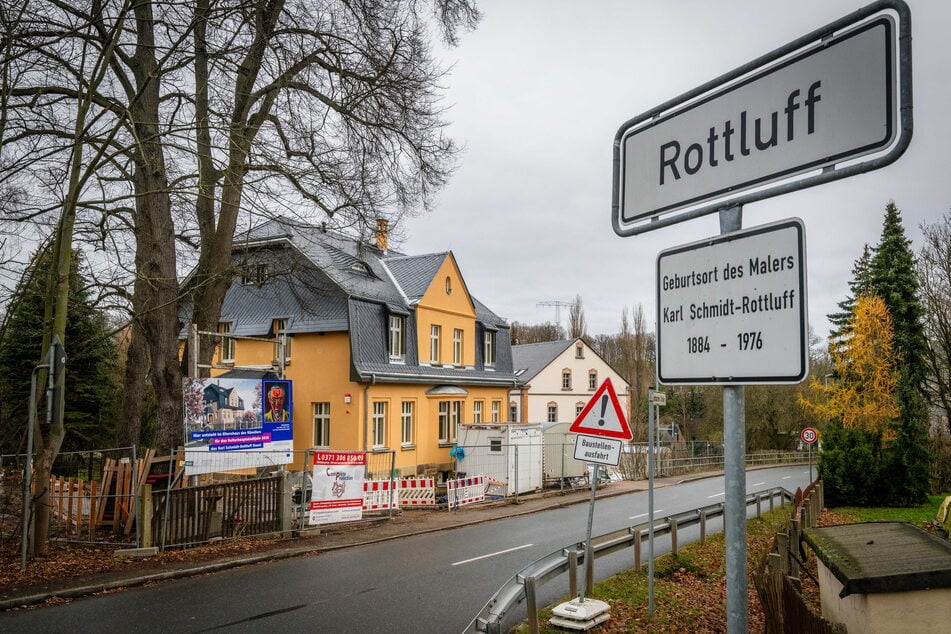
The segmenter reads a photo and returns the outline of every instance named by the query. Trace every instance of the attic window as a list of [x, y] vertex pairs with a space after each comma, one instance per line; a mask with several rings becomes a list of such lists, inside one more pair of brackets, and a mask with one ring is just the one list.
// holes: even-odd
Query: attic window
[[247, 265], [244, 269], [241, 278], [241, 285], [249, 285], [253, 284], [259, 286], [263, 285], [267, 281], [268, 275], [268, 265], [265, 263], [258, 263], [260, 264]]
[[350, 267], [351, 270], [362, 274], [368, 275], [371, 273], [369, 267], [365, 263], [361, 262], [353, 262]]
[[451, 279], [448, 275], [445, 279], [445, 290], [447, 295], [451, 295], [452, 291], [452, 288]]

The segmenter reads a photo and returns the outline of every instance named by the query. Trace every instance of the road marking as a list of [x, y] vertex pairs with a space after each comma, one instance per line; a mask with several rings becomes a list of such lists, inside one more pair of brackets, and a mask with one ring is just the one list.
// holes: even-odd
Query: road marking
[[534, 545], [532, 543], [523, 545], [484, 555], [461, 561], [453, 563], [450, 565], [455, 566], [464, 564], [511, 552], [531, 547]]
[[[649, 515], [649, 513], [643, 513], [641, 514], [629, 517], [628, 519], [632, 519], [630, 520], [637, 519], [643, 517], [645, 517]], [[655, 515], [658, 513], [663, 512], [663, 509], [655, 509], [654, 513]]]
[[754, 484], [751, 486], [756, 487], [761, 486], [765, 484], [765, 482], [759, 482]]
[[781, 478], [784, 480], [790, 479], [794, 476], [785, 476]]
[[721, 492], [716, 494], [708, 496], [707, 495], [708, 499], [711, 499], [717, 497], [724, 496], [725, 494], [725, 492]]

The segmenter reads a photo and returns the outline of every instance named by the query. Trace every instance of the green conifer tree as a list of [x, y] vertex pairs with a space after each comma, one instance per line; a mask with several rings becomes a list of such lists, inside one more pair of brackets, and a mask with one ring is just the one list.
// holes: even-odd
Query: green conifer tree
[[[83, 257], [74, 250], [67, 325], [67, 354], [64, 421], [67, 433], [60, 451], [110, 448], [115, 444], [115, 421], [118, 393], [116, 345], [109, 333], [109, 326], [105, 314], [93, 304], [87, 289], [87, 280], [82, 276]], [[7, 307], [7, 314], [0, 330], [0, 453], [20, 453], [25, 451], [25, 433], [28, 417], [32, 368], [42, 362], [43, 314], [45, 283], [51, 260], [49, 248], [43, 248], [34, 255], [32, 263], [19, 282]]]
[[923, 309], [918, 296], [918, 284], [911, 241], [906, 237], [899, 209], [890, 201], [886, 207], [882, 235], [870, 263], [869, 275], [872, 292], [883, 300], [888, 308], [894, 327], [894, 345], [898, 360], [899, 376], [896, 395], [899, 414], [896, 424], [897, 439], [884, 450], [881, 482], [887, 502], [898, 505], [918, 503], [925, 499], [930, 490], [930, 460], [928, 438], [928, 413], [924, 391], [924, 383], [927, 371], [925, 358], [927, 345], [923, 327]]
[[829, 336], [830, 346], [838, 346], [847, 338], [854, 315], [855, 304], [858, 297], [871, 293], [870, 269], [872, 256], [872, 249], [865, 243], [861, 257], [854, 262], [852, 272], [852, 278], [849, 283], [850, 295], [837, 304], [840, 311], [826, 315], [833, 327]]

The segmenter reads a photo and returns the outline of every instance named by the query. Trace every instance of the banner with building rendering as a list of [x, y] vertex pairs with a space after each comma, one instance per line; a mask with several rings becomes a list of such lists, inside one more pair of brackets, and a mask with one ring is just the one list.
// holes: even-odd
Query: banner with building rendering
[[190, 475], [287, 464], [293, 461], [292, 383], [286, 380], [279, 380], [195, 378], [186, 377], [183, 381], [185, 458], [185, 475]]

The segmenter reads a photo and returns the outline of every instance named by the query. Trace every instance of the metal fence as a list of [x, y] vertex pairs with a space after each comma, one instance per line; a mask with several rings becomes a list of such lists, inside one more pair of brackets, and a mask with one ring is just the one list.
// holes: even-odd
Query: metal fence
[[[307, 527], [306, 510], [311, 496], [312, 452], [281, 452], [281, 457], [274, 457], [269, 468], [246, 469], [236, 473], [219, 473], [185, 476], [182, 469], [187, 457], [180, 449], [169, 456], [157, 457], [150, 450], [139, 456], [132, 447], [82, 452], [65, 452], [56, 457], [49, 482], [50, 541], [130, 546], [152, 545], [165, 546], [189, 546], [212, 540], [293, 532]], [[1, 455], [0, 460], [0, 544], [22, 543], [25, 455]], [[378, 481], [388, 479], [393, 490], [395, 451], [367, 453], [366, 479]], [[375, 505], [364, 513], [368, 518], [391, 514], [393, 505]], [[41, 487], [34, 479], [32, 497], [37, 498]], [[148, 498], [143, 497], [144, 484], [151, 488]]]
[[[99, 544], [142, 545], [145, 532], [147, 545], [191, 545], [214, 539], [292, 532], [306, 529], [312, 488], [313, 456], [312, 451], [285, 452], [265, 460], [270, 466], [234, 472], [184, 476], [181, 469], [188, 457], [181, 453], [158, 458], [150, 450], [139, 456], [132, 447], [61, 454], [55, 462], [50, 486], [50, 540]], [[454, 452], [454, 471], [449, 477], [484, 476], [486, 483], [485, 500], [510, 498], [544, 489], [565, 489], [589, 486], [587, 464], [575, 459], [572, 440], [545, 443], [540, 437], [524, 443], [495, 443], [464, 447]], [[720, 469], [723, 465], [722, 446], [704, 442], [658, 444], [655, 448], [655, 474], [660, 477]], [[23, 468], [26, 460], [22, 456], [0, 456], [0, 542], [20, 541], [23, 513]], [[367, 452], [366, 478], [382, 491], [364, 511], [366, 517], [388, 516], [400, 512], [394, 451]], [[600, 478], [614, 480], [647, 478], [647, 447], [642, 444], [625, 445], [619, 467], [601, 467]], [[802, 462], [803, 452], [760, 452], [747, 455], [749, 465]], [[152, 487], [148, 518], [142, 516], [141, 492], [146, 484]], [[437, 480], [433, 501], [428, 506], [445, 501], [445, 483]]]
[[[279, 452], [263, 461], [277, 465], [269, 468], [247, 469], [240, 473], [220, 472], [189, 476], [178, 475], [170, 489], [152, 491], [149, 524], [152, 544], [162, 547], [192, 546], [214, 540], [295, 533], [308, 528], [308, 510], [313, 488], [313, 450]], [[395, 451], [366, 453], [365, 481], [388, 481], [388, 490], [393, 491]], [[391, 505], [373, 505], [363, 511], [363, 517], [389, 516], [397, 505]], [[187, 455], [176, 452], [171, 461], [185, 460]], [[240, 452], [234, 452], [237, 463], [242, 463]]]
[[[142, 463], [133, 447], [82, 452], [65, 452], [58, 455], [52, 467], [52, 476], [48, 482], [32, 482], [32, 497], [37, 500], [46, 487], [49, 492], [49, 540], [105, 544], [128, 544], [136, 542], [137, 536], [133, 529], [137, 503], [136, 492], [143, 478]], [[0, 541], [19, 541], [22, 533], [24, 505], [24, 481], [25, 455], [1, 455], [0, 460]], [[31, 526], [34, 518], [29, 517], [27, 523]]]
[[[546, 442], [541, 438], [533, 438], [522, 442], [467, 445], [457, 452], [455, 467], [459, 477], [484, 475], [489, 482], [490, 497], [516, 497], [521, 494], [552, 488], [583, 488], [589, 485], [587, 463], [574, 458], [575, 441]], [[680, 443], [657, 443], [654, 447], [654, 476], [663, 477], [723, 468], [723, 446], [708, 442], [684, 442]], [[646, 443], [630, 443], [623, 446], [620, 463], [617, 467], [601, 467], [601, 478], [617, 480], [646, 479], [649, 449]], [[805, 458], [804, 452], [790, 451], [764, 451], [747, 454], [746, 459], [748, 466], [802, 462]]]

